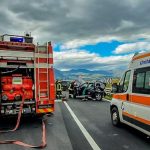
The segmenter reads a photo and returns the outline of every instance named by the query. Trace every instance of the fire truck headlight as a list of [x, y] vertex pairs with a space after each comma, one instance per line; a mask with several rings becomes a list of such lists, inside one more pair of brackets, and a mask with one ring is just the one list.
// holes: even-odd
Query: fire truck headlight
[[7, 95], [3, 95], [2, 98], [2, 100], [6, 101], [7, 99], [8, 101], [8, 96]]
[[21, 95], [17, 94], [19, 95], [15, 95], [15, 100], [21, 100]]

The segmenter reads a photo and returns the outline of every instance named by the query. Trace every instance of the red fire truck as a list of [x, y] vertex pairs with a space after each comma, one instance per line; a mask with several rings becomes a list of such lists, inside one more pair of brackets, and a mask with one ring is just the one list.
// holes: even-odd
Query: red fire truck
[[5, 34], [0, 37], [0, 116], [11, 115], [15, 115], [19, 113], [21, 105], [23, 102], [22, 114], [46, 114], [50, 113], [54, 111], [55, 89], [54, 77], [53, 60], [53, 52], [52, 47], [50, 41], [44, 45], [38, 45], [33, 44], [33, 38], [28, 33], [24, 36], [13, 35], [9, 35]]

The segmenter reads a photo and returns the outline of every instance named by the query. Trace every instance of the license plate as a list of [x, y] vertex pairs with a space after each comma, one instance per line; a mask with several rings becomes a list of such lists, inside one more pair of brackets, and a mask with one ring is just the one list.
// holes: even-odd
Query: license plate
[[52, 108], [52, 105], [50, 104], [46, 105], [38, 105], [38, 109], [51, 108]]

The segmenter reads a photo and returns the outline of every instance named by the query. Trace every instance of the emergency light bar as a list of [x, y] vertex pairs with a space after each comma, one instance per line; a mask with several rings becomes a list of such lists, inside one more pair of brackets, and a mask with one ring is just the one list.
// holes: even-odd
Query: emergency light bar
[[10, 42], [18, 42], [23, 43], [24, 39], [23, 37], [10, 37]]

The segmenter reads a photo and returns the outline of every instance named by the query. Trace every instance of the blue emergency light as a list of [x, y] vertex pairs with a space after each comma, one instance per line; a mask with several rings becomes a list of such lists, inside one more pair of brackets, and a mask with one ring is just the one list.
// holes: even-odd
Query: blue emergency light
[[22, 37], [10, 37], [10, 42], [21, 42], [21, 44], [24, 40], [24, 38]]

